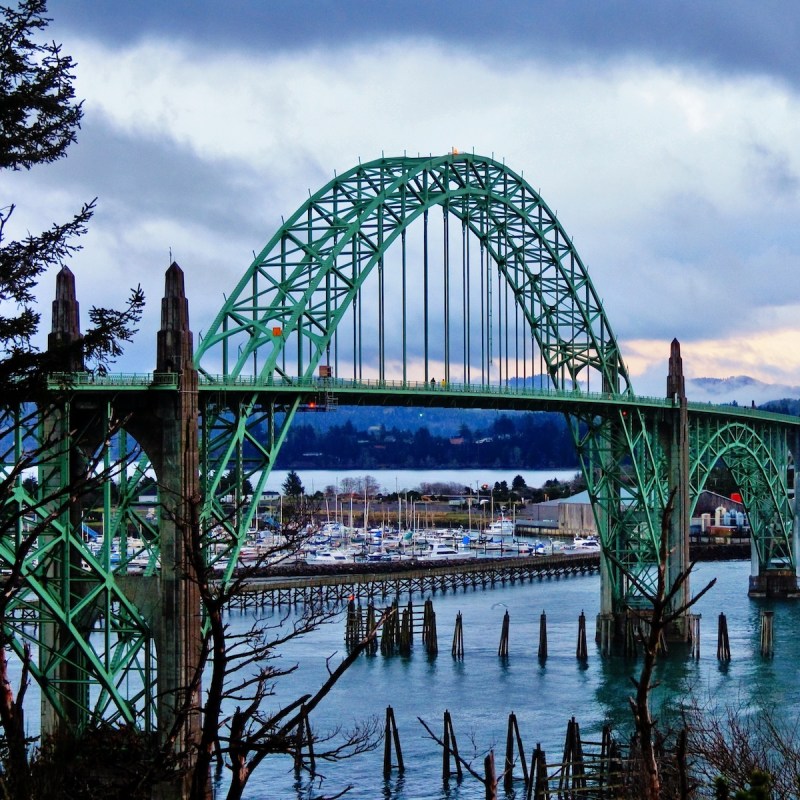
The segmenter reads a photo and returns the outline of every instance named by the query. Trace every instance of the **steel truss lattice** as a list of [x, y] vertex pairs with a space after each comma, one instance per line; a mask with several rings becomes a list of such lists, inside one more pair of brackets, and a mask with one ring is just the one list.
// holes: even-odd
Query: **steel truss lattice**
[[[669, 497], [668, 436], [671, 401], [636, 397], [601, 301], [570, 238], [537, 192], [519, 175], [491, 158], [453, 154], [435, 158], [385, 158], [352, 168], [309, 197], [257, 255], [203, 338], [194, 360], [200, 371], [200, 467], [208, 560], [229, 576], [259, 510], [256, 504], [296, 414], [331, 397], [343, 402], [494, 406], [500, 398], [508, 407], [559, 410], [568, 415], [603, 542], [615, 561], [605, 563], [603, 610], [617, 613], [641, 599], [626, 575], [648, 584], [658, 546], [662, 514]], [[151, 470], [125, 419], [123, 394], [174, 391], [177, 385], [160, 375], [138, 387], [121, 379], [87, 385], [76, 375], [54, 395], [53, 408], [15, 408], [5, 413], [3, 472], [14, 485], [0, 547], [0, 562], [7, 567], [19, 562], [26, 589], [12, 603], [5, 633], [18, 653], [30, 641], [40, 652], [34, 672], [53, 714], [79, 726], [93, 718], [119, 719], [145, 727], [153, 724], [154, 657], [145, 588], [158, 569], [159, 519], [133, 503]], [[724, 460], [739, 486], [753, 528], [759, 571], [796, 566], [786, 470], [797, 443], [797, 421], [737, 409], [689, 408], [690, 494], [693, 505], [717, 461]], [[75, 457], [115, 476], [117, 494], [104, 482], [102, 547], [89, 546], [78, 518], [57, 490], [75, 480]], [[18, 469], [35, 443], [42, 456], [29, 462], [40, 471], [37, 494], [26, 492]], [[23, 551], [24, 527], [37, 519], [44, 530], [35, 548]], [[90, 421], [72, 400], [92, 391], [95, 414]], [[133, 582], [126, 577], [133, 560], [146, 564], [144, 574]], [[254, 488], [250, 498], [241, 490], [248, 480]], [[438, 374], [436, 392], [428, 384]]]
[[[351, 366], [339, 360], [337, 337], [348, 313], [354, 314], [352, 379], [361, 379], [363, 338], [353, 311], [371, 283], [386, 283], [390, 251], [400, 249], [402, 256], [394, 267], [403, 271], [403, 298], [406, 292], [406, 234], [415, 222], [424, 226], [422, 294], [416, 301], [425, 307], [424, 381], [428, 380], [427, 310], [431, 302], [428, 235], [430, 209], [442, 208], [445, 243], [451, 235], [447, 220], [453, 218], [476, 243], [480, 256], [465, 264], [464, 286], [480, 284], [488, 309], [502, 291], [508, 291], [530, 338], [530, 348], [515, 352], [516, 373], [494, 376], [502, 383], [536, 373], [527, 366], [539, 355], [548, 384], [561, 394], [580, 393], [595, 385], [610, 399], [635, 398], [615, 337], [583, 263], [554, 214], [525, 180], [502, 164], [479, 156], [453, 154], [437, 158], [384, 158], [352, 168], [309, 197], [282, 226], [255, 259], [226, 302], [198, 349], [197, 360], [209, 380], [227, 384], [246, 379], [261, 387], [298, 383], [297, 402], [281, 415], [286, 425], [310, 394], [301, 392], [321, 364], [334, 379]], [[626, 571], [646, 585], [650, 578], [669, 490], [663, 411], [634, 407], [605, 409], [602, 414], [568, 413], [605, 547], [614, 555], [618, 566], [608, 566], [606, 610], [618, 610], [637, 599]], [[766, 462], [772, 493], [753, 481], [748, 451], [727, 446], [728, 462], [752, 513], [763, 569], [776, 562], [773, 550], [795, 563], [786, 537], [792, 532], [784, 476], [774, 461]], [[273, 448], [253, 448], [249, 409], [257, 408], [264, 392], [258, 389], [235, 409], [220, 405], [209, 426], [229, 434], [233, 417], [238, 425], [214, 474], [226, 471], [262, 479], [277, 455]], [[447, 348], [448, 333], [458, 315], [448, 297], [442, 305], [446, 342], [442, 368], [446, 377], [460, 356], [465, 364], [461, 379], [465, 384], [488, 382], [489, 369], [468, 369], [476, 354], [465, 343], [455, 359]], [[378, 315], [377, 380], [409, 379], [413, 358], [406, 341], [406, 307], [403, 299], [403, 360], [394, 376], [384, 355], [385, 315]], [[506, 313], [504, 331], [501, 302], [496, 313], [480, 317], [488, 330], [481, 335], [481, 357], [494, 346], [502, 360], [502, 340], [519, 318]], [[704, 478], [696, 467], [692, 472], [693, 503]], [[450, 252], [446, 243], [439, 259], [448, 275]], [[382, 310], [385, 294], [379, 289], [377, 304]], [[469, 301], [462, 301], [461, 313], [468, 313]], [[772, 535], [779, 517], [781, 535]], [[206, 519], [219, 523], [210, 509]], [[769, 533], [760, 523], [771, 519]]]
[[[2, 479], [14, 486], [2, 514], [5, 519], [0, 544], [0, 565], [7, 576], [19, 569], [21, 590], [10, 593], [5, 610], [4, 639], [21, 658], [28, 647], [34, 656], [29, 666], [42, 691], [44, 717], [62, 719], [80, 729], [92, 720], [118, 721], [150, 729], [154, 720], [154, 690], [155, 664], [150, 625], [120, 582], [133, 555], [126, 546], [125, 493], [134, 490], [138, 449], [129, 447], [124, 432], [113, 434], [114, 448], [103, 446], [115, 423], [107, 404], [95, 415], [74, 412], [68, 400], [45, 408], [28, 405], [6, 410], [0, 418], [0, 429], [6, 434], [0, 467]], [[89, 483], [99, 488], [103, 506], [102, 535], [98, 544], [92, 547], [89, 536], [100, 527], [88, 528], [73, 499], [87, 491]], [[112, 480], [121, 487], [116, 512], [112, 512]], [[142, 519], [139, 530], [150, 524]], [[122, 558], [116, 543], [121, 543]]]

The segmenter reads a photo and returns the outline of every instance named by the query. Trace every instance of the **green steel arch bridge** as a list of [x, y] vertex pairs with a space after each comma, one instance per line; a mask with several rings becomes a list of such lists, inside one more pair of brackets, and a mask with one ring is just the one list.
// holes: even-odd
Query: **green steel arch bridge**
[[[166, 730], [191, 673], [201, 627], [196, 587], [187, 578], [188, 523], [199, 525], [208, 563], [217, 562], [228, 579], [257, 513], [257, 503], [240, 492], [247, 479], [259, 498], [283, 442], [297, 414], [340, 405], [413, 405], [556, 411], [568, 418], [607, 556], [603, 559], [600, 628], [613, 637], [627, 609], [642, 604], [642, 589], [653, 585], [664, 512], [670, 502], [668, 580], [688, 567], [688, 527], [694, 506], [714, 466], [723, 460], [738, 486], [752, 528], [751, 594], [796, 595], [798, 524], [794, 516], [794, 454], [799, 451], [800, 419], [745, 408], [689, 403], [685, 397], [679, 346], [673, 341], [664, 398], [637, 397], [597, 291], [574, 245], [545, 201], [519, 174], [491, 158], [455, 153], [433, 158], [381, 158], [338, 175], [289, 216], [253, 260], [194, 349], [181, 270], [174, 264], [167, 272], [155, 372], [144, 375], [94, 375], [71, 363], [49, 377], [49, 401], [6, 408], [4, 474], [14, 485], [7, 533], [0, 541], [0, 562], [21, 574], [23, 588], [8, 603], [5, 623], [12, 647], [20, 654], [30, 645], [39, 653], [31, 669], [42, 690], [43, 730], [100, 718]], [[118, 489], [104, 482], [102, 543], [91, 546], [85, 535], [85, 501], [58, 493], [91, 469], [113, 472]], [[59, 276], [51, 341], [70, 342], [80, 336], [73, 277], [64, 269]], [[148, 477], [155, 476], [159, 492], [149, 515], [134, 503]], [[17, 465], [39, 468], [38, 487], [25, 483]], [[24, 547], [26, 531], [36, 522], [43, 530], [34, 547]]]

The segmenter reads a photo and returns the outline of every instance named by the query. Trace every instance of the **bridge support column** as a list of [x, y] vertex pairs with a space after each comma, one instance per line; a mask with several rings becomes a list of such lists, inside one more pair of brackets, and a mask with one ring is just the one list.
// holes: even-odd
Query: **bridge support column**
[[[41, 729], [44, 737], [53, 736], [70, 729], [78, 730], [86, 723], [89, 695], [84, 656], [73, 637], [76, 632], [88, 638], [92, 622], [90, 609], [76, 616], [71, 606], [84, 592], [77, 579], [81, 565], [81, 555], [71, 544], [72, 531], [80, 531], [83, 516], [80, 498], [73, 497], [58, 514], [59, 528], [47, 532], [43, 536], [57, 539], [55, 555], [48, 567], [47, 578], [50, 584], [57, 587], [63, 602], [59, 612], [41, 623], [41, 637], [44, 644], [39, 654], [41, 668], [47, 678], [51, 692], [42, 692], [41, 709]], [[85, 465], [79, 445], [74, 439], [71, 405], [66, 401], [47, 409], [43, 419], [43, 443], [49, 451], [40, 468], [39, 479], [46, 497], [58, 504], [66, 488], [80, 486]], [[52, 324], [47, 348], [59, 370], [72, 374], [84, 371], [78, 306], [73, 273], [65, 266], [57, 275], [55, 299], [52, 304]], [[61, 708], [61, 715], [50, 701], [55, 697]]]
[[[192, 526], [196, 524], [199, 498], [198, 399], [198, 374], [193, 364], [193, 342], [189, 324], [183, 272], [174, 262], [166, 273], [165, 295], [162, 301], [162, 323], [158, 335], [157, 373], [177, 375], [177, 391], [154, 392], [153, 402], [161, 427], [160, 445], [151, 459], [156, 470], [160, 497], [160, 606], [153, 621], [157, 651], [158, 726], [164, 737], [177, 725], [176, 750], [191, 766], [200, 731], [200, 685], [193, 683], [201, 649], [201, 607], [191, 550], [193, 546]], [[188, 786], [162, 787], [161, 797], [188, 797]]]
[[[665, 435], [669, 466], [668, 487], [673, 506], [668, 528], [666, 576], [667, 587], [673, 587], [677, 578], [689, 568], [689, 537], [691, 506], [689, 494], [689, 456], [688, 411], [679, 341], [672, 339], [667, 382], [667, 398], [672, 401], [673, 409], [666, 414]], [[690, 635], [688, 610], [687, 605], [691, 598], [688, 578], [674, 598], [673, 609], [684, 608], [684, 613], [676, 620], [673, 630], [667, 632], [670, 639], [687, 641]]]

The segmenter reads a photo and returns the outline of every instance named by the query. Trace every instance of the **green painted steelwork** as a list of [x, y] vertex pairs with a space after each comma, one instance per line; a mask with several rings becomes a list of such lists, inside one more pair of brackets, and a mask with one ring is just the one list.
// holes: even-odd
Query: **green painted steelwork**
[[[230, 427], [231, 408], [225, 401], [209, 406], [211, 422], [233, 438], [213, 469], [263, 479], [277, 453], [269, 447], [248, 458], [245, 442], [259, 438], [248, 416], [264, 396], [279, 405], [297, 401], [282, 417], [285, 426], [298, 408], [324, 406], [329, 395], [338, 403], [402, 403], [507, 408], [546, 408], [565, 412], [569, 417], [604, 544], [619, 562], [608, 568], [603, 612], [617, 613], [638, 598], [626, 572], [649, 581], [669, 490], [664, 438], [672, 400], [635, 397], [617, 343], [585, 267], [555, 215], [524, 179], [499, 162], [478, 156], [453, 154], [435, 158], [385, 158], [352, 168], [309, 197], [272, 237], [232, 292], [198, 349], [196, 359], [203, 376], [201, 388], [239, 393], [236, 430]], [[784, 476], [776, 462], [768, 463], [770, 492], [748, 477], [753, 473], [743, 448], [710, 448], [705, 455], [718, 459], [726, 454], [752, 509], [766, 505], [773, 510], [753, 514], [757, 541], [781, 541], [778, 551], [795, 564], [787, 539], [792, 527]], [[402, 357], [393, 377], [386, 354], [387, 300], [383, 287], [391, 280], [390, 253], [401, 249], [393, 269], [402, 275], [400, 301]], [[421, 343], [410, 339], [407, 300], [411, 285], [407, 238], [415, 222], [423, 226], [415, 283], [423, 288], [415, 303], [423, 307]], [[734, 417], [763, 430], [767, 415], [743, 409], [689, 404], [691, 418], [705, 420], [706, 431], [721, 431]], [[445, 276], [439, 289], [443, 348], [436, 364], [446, 385], [429, 383], [436, 337], [431, 335], [436, 275], [443, 268]], [[361, 332], [361, 315], [372, 297], [377, 308], [374, 377], [364, 378], [365, 351], [373, 342]], [[462, 224], [461, 276], [451, 271], [451, 236], [448, 219]], [[437, 259], [430, 243], [430, 211], [440, 207], [443, 215], [442, 251]], [[760, 570], [780, 561], [767, 555], [776, 547], [758, 545]], [[480, 346], [473, 346], [466, 330], [480, 316]], [[695, 489], [704, 482], [700, 461], [694, 460], [690, 482]], [[347, 359], [341, 357], [340, 331], [353, 331]], [[461, 324], [462, 352], [453, 355], [450, 344]], [[770, 416], [779, 430], [797, 423], [779, 415]], [[778, 538], [761, 520], [781, 518]], [[537, 388], [531, 388], [537, 356], [542, 365]], [[245, 536], [242, 526], [230, 531], [235, 546]], [[206, 519], [218, 526], [219, 512], [207, 508]], [[450, 287], [460, 281], [461, 297]], [[376, 297], [367, 287], [378, 284]]]
[[758, 564], [765, 568], [796, 568], [793, 540], [793, 503], [790, 497], [787, 474], [792, 462], [790, 437], [797, 435], [794, 426], [773, 424], [762, 421], [716, 420], [693, 418], [690, 430], [692, 496], [696, 499], [704, 487], [712, 468], [721, 460], [728, 466], [739, 490], [753, 532]]
[[[636, 397], [601, 303], [581, 259], [554, 214], [523, 178], [492, 158], [455, 154], [434, 158], [385, 158], [350, 169], [314, 194], [280, 227], [243, 276], [198, 347], [201, 463], [207, 558], [228, 579], [257, 522], [258, 502], [287, 433], [298, 413], [341, 405], [393, 404], [560, 411], [569, 419], [604, 544], [617, 561], [603, 564], [603, 613], [618, 613], [642, 600], [626, 574], [650, 581], [669, 489], [669, 434], [676, 410], [673, 399]], [[159, 571], [159, 501], [144, 509], [137, 501], [153, 469], [135, 437], [147, 438], [149, 403], [178, 388], [177, 372], [120, 375], [58, 374], [49, 377], [57, 412], [9, 410], [3, 428], [15, 434], [2, 459], [3, 474], [14, 483], [12, 524], [0, 544], [0, 564], [9, 567], [18, 557], [26, 588], [13, 602], [6, 632], [18, 654], [28, 642], [41, 652], [33, 671], [52, 715], [79, 726], [96, 716], [147, 726], [154, 724], [152, 620], [146, 596]], [[695, 503], [714, 465], [723, 460], [738, 484], [754, 531], [754, 573], [796, 569], [792, 505], [785, 475], [796, 448], [800, 420], [739, 407], [688, 404], [691, 502]], [[79, 462], [116, 476], [116, 495], [107, 480], [102, 490], [102, 544], [88, 542], [75, 511], [59, 506], [59, 487], [67, 486]], [[42, 452], [28, 464], [40, 474], [38, 493], [25, 492], [18, 467], [32, 450]], [[38, 519], [45, 531], [30, 551], [24, 551], [25, 525]], [[48, 427], [73, 434], [51, 438], [62, 445], [48, 449]], [[247, 480], [254, 486], [251, 497], [242, 492]]]
[[[349, 169], [310, 197], [279, 229], [245, 273], [200, 344], [195, 358], [205, 382], [222, 388], [253, 382], [252, 395], [207, 406], [207, 457], [205, 523], [209, 531], [226, 531], [235, 557], [253, 512], [236, 521], [225, 515], [217, 490], [222, 474], [233, 474], [263, 487], [278, 450], [257, 445], [263, 386], [290, 386], [282, 406], [272, 406], [271, 428], [279, 421], [278, 446], [296, 409], [318, 399], [302, 392], [303, 386], [341, 395], [344, 369], [351, 371], [353, 382], [364, 387], [364, 350], [377, 339], [377, 384], [369, 394], [387, 392], [395, 401], [403, 390], [392, 382], [387, 361], [389, 306], [401, 320], [402, 353], [401, 382], [417, 400], [428, 393], [409, 376], [415, 368], [427, 387], [433, 366], [434, 266], [430, 211], [441, 208], [444, 228], [436, 273], [444, 269], [440, 303], [444, 345], [437, 363], [449, 392], [495, 395], [492, 372], [505, 391], [534, 375], [536, 354], [541, 364], [540, 378], [563, 396], [594, 385], [614, 398], [633, 400], [627, 373], [599, 299], [577, 251], [548, 206], [524, 179], [497, 161], [472, 155], [450, 155], [437, 158], [385, 158]], [[410, 324], [408, 234], [415, 222], [422, 222], [422, 291], [415, 304], [423, 306], [422, 343], [409, 340]], [[402, 251], [393, 268], [402, 275], [402, 305], [387, 299], [385, 286], [391, 281], [390, 252]], [[451, 269], [449, 219], [460, 222], [463, 242], [458, 268]], [[376, 330], [363, 335], [363, 308], [377, 306]], [[467, 332], [479, 307], [481, 325], [474, 346]], [[338, 333], [345, 330], [353, 337], [345, 360]], [[452, 352], [457, 327], [463, 328], [461, 353]], [[313, 375], [319, 365], [333, 380], [318, 382]], [[366, 293], [369, 283], [378, 285], [377, 297], [369, 304]], [[469, 261], [469, 241], [480, 256], [476, 264]], [[512, 345], [508, 331], [510, 316], [516, 327]]]
[[[618, 348], [588, 274], [570, 240], [547, 205], [524, 179], [497, 161], [472, 155], [450, 155], [437, 158], [384, 158], [349, 170], [312, 195], [274, 235], [236, 286], [198, 348], [195, 361], [206, 375], [220, 369], [225, 378], [250, 374], [254, 376], [310, 376], [328, 351], [335, 331], [375, 269], [379, 270], [388, 252], [415, 221], [437, 206], [463, 223], [469, 235], [476, 238], [503, 282], [507, 282], [545, 361], [548, 375], [555, 386], [563, 390], [589, 381], [589, 371], [596, 373], [604, 388], [616, 394], [630, 393], [630, 384]], [[298, 369], [287, 372], [287, 362]]]
[[[13, 649], [22, 658], [27, 645], [38, 655], [29, 664], [42, 692], [43, 718], [49, 715], [80, 727], [94, 717], [151, 727], [154, 720], [154, 666], [150, 627], [119, 581], [126, 568], [124, 559], [114, 563], [111, 550], [116, 524], [108, 510], [110, 480], [118, 480], [130, 458], [123, 448], [113, 464], [108, 448], [99, 451], [92, 470], [109, 478], [105, 482], [105, 528], [101, 546], [92, 546], [87, 535], [89, 527], [72, 521], [62, 487], [80, 490], [69, 478], [70, 460], [77, 455], [63, 444], [72, 441], [65, 433], [69, 410], [68, 402], [57, 409], [36, 410], [32, 405], [7, 412], [0, 424], [15, 431], [14, 446], [3, 451], [0, 472], [15, 483], [8, 515], [16, 521], [14, 535], [0, 537], [0, 564], [6, 570], [19, 568], [23, 588], [13, 596], [7, 606], [5, 632]], [[22, 486], [27, 473], [29, 478], [38, 473], [38, 483]], [[59, 442], [55, 451], [49, 442]], [[108, 417], [101, 423], [107, 427]]]

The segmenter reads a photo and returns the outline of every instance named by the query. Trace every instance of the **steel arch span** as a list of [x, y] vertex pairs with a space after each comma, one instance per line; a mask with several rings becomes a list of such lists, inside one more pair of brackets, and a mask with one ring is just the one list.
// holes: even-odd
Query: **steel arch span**
[[[95, 716], [141, 724], [160, 723], [151, 690], [161, 675], [153, 652], [165, 600], [148, 588], [165, 580], [170, 525], [190, 515], [174, 511], [177, 504], [201, 494], [205, 552], [231, 573], [257, 513], [257, 503], [295, 413], [316, 403], [436, 405], [553, 410], [568, 415], [604, 545], [622, 568], [604, 564], [602, 614], [619, 615], [642, 600], [625, 571], [646, 585], [658, 551], [662, 514], [676, 482], [676, 432], [686, 428], [686, 518], [715, 463], [723, 458], [740, 488], [753, 526], [754, 570], [759, 580], [774, 572], [796, 590], [796, 536], [786, 478], [786, 465], [798, 450], [800, 420], [732, 407], [693, 406], [672, 390], [667, 398], [637, 398], [600, 299], [574, 246], [551, 210], [523, 178], [493, 159], [454, 154], [431, 159], [384, 158], [349, 170], [315, 193], [281, 226], [229, 296], [192, 360], [188, 308], [177, 264], [168, 270], [156, 373], [146, 376], [92, 376], [85, 372], [51, 377], [58, 422], [69, 432], [93, 409], [105, 442], [114, 420], [125, 420], [118, 433], [127, 442], [114, 448], [123, 462], [117, 499], [104, 487], [103, 549], [89, 548], [77, 521], [84, 510], [66, 500], [37, 551], [24, 559], [25, 592], [7, 625], [16, 646], [31, 641], [44, 656], [35, 672], [54, 715], [77, 722]], [[65, 487], [72, 456], [80, 456], [74, 435], [55, 437], [66, 444], [40, 466], [40, 485]], [[16, 434], [0, 462], [4, 475], [14, 475], [27, 441], [34, 441], [48, 412], [9, 427]], [[23, 491], [21, 475], [16, 475], [19, 528], [0, 542], [0, 567], [14, 564], [25, 514], [47, 508]], [[162, 482], [152, 521], [133, 504], [150, 469], [138, 452], [144, 451]], [[202, 487], [164, 478], [178, 470], [202, 479]], [[127, 576], [133, 560], [147, 563], [141, 580]], [[141, 535], [133, 553], [124, 541], [134, 528]], [[199, 430], [199, 450], [184, 446]], [[248, 479], [255, 489], [248, 498], [243, 489]], [[32, 614], [41, 625], [25, 628]], [[686, 563], [676, 558], [671, 575]]]
[[[208, 524], [227, 529], [235, 548], [253, 519], [252, 507], [233, 525], [223, 512], [218, 483], [225, 474], [252, 479], [259, 494], [295, 412], [317, 392], [335, 391], [345, 378], [355, 382], [373, 379], [377, 387], [426, 387], [433, 374], [441, 375], [440, 385], [464, 391], [496, 385], [512, 389], [548, 386], [565, 396], [587, 395], [594, 389], [615, 400], [636, 400], [616, 339], [585, 266], [566, 232], [542, 198], [521, 176], [495, 160], [469, 154], [452, 154], [435, 158], [385, 158], [359, 165], [335, 178], [305, 201], [265, 245], [231, 294], [198, 348], [196, 363], [208, 382], [224, 387], [251, 381], [254, 390], [211, 406], [204, 415], [208, 486], [205, 516]], [[604, 544], [622, 567], [605, 573], [604, 611], [618, 613], [637, 591], [624, 575], [629, 570], [646, 584], [661, 532], [661, 515], [671, 494], [664, 412], [635, 407], [568, 412]], [[294, 395], [264, 403], [263, 387], [298, 387]], [[433, 211], [442, 210], [441, 226], [433, 225]]]
[[[203, 339], [195, 359], [202, 372], [235, 379], [249, 373], [258, 380], [311, 376], [319, 362], [335, 356], [342, 347], [335, 334], [377, 270], [377, 332], [378, 378], [387, 379], [388, 315], [401, 303], [402, 378], [408, 378], [412, 343], [420, 334], [408, 329], [410, 305], [418, 300], [423, 304], [422, 356], [426, 380], [433, 352], [432, 289], [432, 236], [429, 232], [429, 212], [439, 206], [444, 213], [443, 261], [446, 272], [442, 301], [444, 346], [439, 359], [446, 382], [459, 362], [466, 383], [488, 379], [490, 363], [497, 360], [498, 378], [507, 382], [511, 376], [503, 371], [503, 342], [491, 341], [492, 317], [508, 314], [506, 289], [512, 293], [514, 308], [525, 325], [533, 349], [521, 354], [528, 363], [538, 354], [553, 385], [560, 390], [592, 385], [612, 393], [631, 391], [628, 376], [598, 296], [576, 249], [551, 210], [525, 180], [501, 163], [477, 155], [450, 155], [437, 158], [385, 158], [352, 168], [310, 197], [279, 229], [247, 270]], [[423, 225], [421, 295], [411, 298], [414, 287], [408, 286], [408, 227], [421, 217]], [[481, 316], [482, 352], [470, 348], [471, 338], [453, 329], [456, 290], [466, 299], [460, 311]], [[477, 239], [479, 268], [469, 261], [468, 242], [460, 249], [461, 264], [450, 264], [451, 235], [447, 228], [450, 217], [460, 224], [462, 239]], [[401, 252], [396, 262], [402, 298], [386, 296], [389, 282], [388, 257], [396, 242]], [[361, 373], [365, 346], [362, 320], [355, 318], [354, 372]], [[482, 306], [470, 305], [479, 292]], [[342, 375], [341, 359], [335, 365], [337, 375]], [[490, 263], [496, 266], [495, 288]], [[456, 338], [463, 345], [457, 358]]]
[[[218, 485], [225, 474], [254, 479], [257, 495], [265, 482], [292, 417], [305, 398], [301, 394], [283, 406], [265, 405], [259, 386], [306, 386], [318, 368], [323, 389], [346, 376], [358, 382], [367, 372], [381, 384], [393, 380], [425, 386], [438, 373], [441, 386], [551, 387], [562, 394], [599, 390], [612, 397], [633, 398], [630, 381], [615, 338], [588, 273], [571, 240], [543, 199], [521, 176], [495, 160], [473, 155], [452, 154], [436, 158], [384, 158], [352, 168], [309, 197], [273, 236], [238, 283], [199, 346], [195, 360], [206, 379], [223, 387], [247, 379], [255, 385], [251, 397], [239, 395], [234, 408], [223, 405], [204, 414], [206, 451], [210, 454], [206, 514], [207, 524], [228, 529], [235, 543], [252, 520], [253, 509], [239, 520], [237, 532], [224, 515]], [[431, 217], [440, 209], [442, 224], [435, 227]]]

